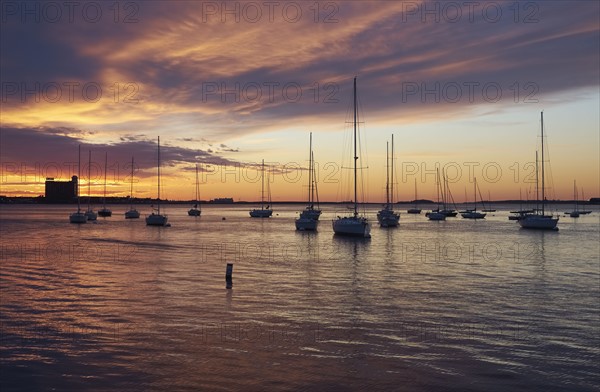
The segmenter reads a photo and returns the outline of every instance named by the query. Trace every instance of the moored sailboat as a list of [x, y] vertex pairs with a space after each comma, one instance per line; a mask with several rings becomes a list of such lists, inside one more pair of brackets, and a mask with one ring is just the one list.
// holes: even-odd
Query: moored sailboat
[[574, 210], [570, 212], [566, 212], [567, 215], [568, 213], [570, 217], [575, 218], [579, 218], [580, 214], [578, 203], [578, 196], [576, 186], [576, 181], [574, 180], [573, 194], [574, 200]]
[[70, 214], [69, 219], [70, 223], [74, 223], [79, 224], [87, 223], [87, 218], [85, 214], [81, 211], [79, 191], [79, 187], [81, 172], [81, 166], [80, 162], [81, 158], [80, 154], [81, 146], [79, 145], [78, 151], [79, 155], [78, 162], [78, 173], [76, 185], [77, 211]]
[[446, 214], [440, 211], [440, 187], [441, 187], [439, 174], [439, 170], [436, 170], [436, 184], [437, 202], [438, 206], [436, 210], [433, 210], [427, 213], [426, 214], [426, 218], [427, 216], [429, 220], [436, 221], [441, 221], [446, 219]]
[[195, 203], [192, 208], [188, 211], [188, 215], [191, 216], [200, 216], [201, 214], [200, 204], [199, 197], [199, 191], [198, 170], [198, 166], [196, 163], [195, 170], [196, 179], [195, 186]]
[[134, 163], [134, 159], [132, 155], [131, 168], [131, 176], [130, 189], [130, 193], [129, 197], [130, 203], [129, 210], [124, 213], [126, 219], [136, 219], [140, 217], [140, 213], [134, 208], [132, 203], [133, 197], [133, 185]]
[[151, 226], [167, 226], [168, 217], [160, 212], [160, 200], [161, 202], [160, 193], [160, 137], [158, 137], [158, 143], [157, 162], [158, 160], [157, 169], [158, 174], [157, 187], [157, 209], [155, 213], [154, 211], [149, 215], [147, 215], [145, 221], [146, 221], [146, 225]]
[[478, 212], [477, 209], [477, 190], [478, 190], [476, 178], [474, 176], [474, 204], [473, 209], [468, 210], [462, 213], [461, 214], [462, 217], [466, 219], [481, 219], [485, 218], [486, 214], [487, 213]]
[[[295, 220], [296, 229], [300, 231], [313, 231], [317, 230], [320, 214], [321, 216], [321, 211], [318, 206], [318, 194], [316, 188], [316, 181], [314, 167], [314, 158], [312, 148], [312, 132], [310, 133], [309, 152], [309, 168], [308, 172], [309, 174], [308, 205], [300, 214], [299, 218]], [[315, 208], [315, 193], [317, 193], [317, 208]]]
[[263, 158], [261, 169], [261, 180], [262, 184], [261, 189], [261, 209], [254, 209], [249, 212], [250, 217], [257, 218], [268, 218], [272, 216], [273, 211], [270, 207], [271, 201], [270, 190], [269, 186], [268, 193], [268, 200], [269, 202], [266, 208], [264, 208], [264, 160]]
[[332, 223], [333, 230], [335, 234], [340, 235], [358, 236], [366, 238], [370, 238], [370, 224], [365, 216], [360, 216], [358, 212], [358, 202], [357, 198], [358, 194], [357, 189], [357, 162], [359, 158], [357, 154], [357, 128], [358, 124], [357, 117], [357, 99], [356, 76], [353, 82], [353, 105], [354, 109], [353, 114], [353, 128], [354, 168], [354, 179], [353, 183], [354, 187], [353, 214], [349, 216], [342, 217], [338, 216]]
[[[545, 215], [545, 205], [546, 201], [545, 196], [545, 173], [544, 168], [545, 164], [544, 159], [544, 129], [543, 112], [541, 112], [541, 153], [542, 157], [541, 162], [542, 199], [541, 210], [537, 209], [534, 213], [525, 215], [520, 219], [518, 221], [521, 227], [527, 229], [557, 230], [558, 230], [557, 225], [559, 218], [555, 218], [550, 215]], [[536, 190], [539, 186], [536, 175]]]
[[394, 147], [393, 134], [392, 136], [392, 161], [391, 176], [392, 180], [390, 185], [390, 169], [388, 152], [388, 147], [386, 144], [386, 204], [384, 208], [378, 212], [377, 217], [381, 227], [398, 227], [400, 217], [398, 213], [394, 212], [393, 207], [393, 193], [394, 179], [393, 175], [394, 159]]

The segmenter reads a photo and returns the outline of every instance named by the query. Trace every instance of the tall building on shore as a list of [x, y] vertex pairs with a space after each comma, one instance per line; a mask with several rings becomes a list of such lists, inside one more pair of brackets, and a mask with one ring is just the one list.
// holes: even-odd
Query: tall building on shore
[[45, 203], [71, 203], [76, 200], [78, 183], [78, 177], [74, 175], [70, 181], [55, 181], [54, 178], [46, 178], [45, 185]]

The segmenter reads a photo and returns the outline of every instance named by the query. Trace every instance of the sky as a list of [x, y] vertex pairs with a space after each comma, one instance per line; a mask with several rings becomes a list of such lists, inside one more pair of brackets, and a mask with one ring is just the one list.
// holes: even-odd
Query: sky
[[0, 195], [33, 196], [43, 194], [45, 177], [66, 180], [78, 173], [78, 145], [82, 149], [81, 181], [85, 189], [89, 177], [93, 195], [102, 195], [105, 153], [107, 157], [107, 195], [128, 196], [132, 157], [134, 161], [134, 197], [156, 197], [157, 137], [161, 139], [162, 196], [176, 201], [194, 198], [195, 165], [199, 166], [201, 198], [231, 197], [238, 201], [260, 199], [260, 166], [265, 160], [273, 201], [302, 200], [307, 198], [309, 135], [312, 131], [320, 201], [351, 200], [352, 82], [357, 77], [362, 200], [373, 202], [385, 201], [386, 145], [394, 134], [393, 185], [395, 200], [413, 200], [417, 188], [418, 198], [436, 199], [436, 168], [446, 175], [455, 200], [473, 200], [473, 181], [475, 177], [484, 199], [533, 198], [536, 152], [540, 150], [541, 111], [544, 115], [546, 178], [548, 198], [572, 199], [574, 180], [580, 197], [600, 197], [600, 2], [570, 1], [482, 1], [478, 2], [418, 1], [200, 1], [34, 2], [2, 1], [0, 9]]

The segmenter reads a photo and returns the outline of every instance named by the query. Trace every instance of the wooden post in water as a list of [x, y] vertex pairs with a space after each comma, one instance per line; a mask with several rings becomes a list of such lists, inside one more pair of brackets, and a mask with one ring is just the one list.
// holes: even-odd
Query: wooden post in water
[[231, 289], [232, 287], [232, 278], [233, 264], [231, 263], [227, 263], [226, 272], [226, 287], [227, 289]]

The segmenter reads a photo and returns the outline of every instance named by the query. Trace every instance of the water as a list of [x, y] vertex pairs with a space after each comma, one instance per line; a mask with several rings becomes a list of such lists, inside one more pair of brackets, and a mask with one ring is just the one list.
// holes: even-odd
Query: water
[[[235, 390], [449, 390], [522, 391], [597, 390], [600, 382], [599, 210], [578, 219], [561, 217], [558, 232], [526, 231], [507, 218], [511, 205], [479, 222], [450, 217], [446, 222], [430, 222], [423, 216], [402, 214], [398, 229], [372, 228], [372, 240], [336, 238], [331, 231], [332, 206], [325, 207], [318, 233], [296, 233], [293, 220], [301, 206], [277, 206], [273, 219], [251, 219], [245, 206], [204, 206], [201, 218], [187, 217], [188, 206], [167, 206], [171, 228], [146, 227], [143, 220], [123, 220], [124, 206], [111, 206], [115, 216], [80, 226], [67, 223], [74, 206], [2, 205], [0, 211], [1, 256], [0, 261], [0, 386], [2, 390]], [[234, 263], [232, 291], [224, 288], [226, 263]], [[374, 224], [375, 207], [369, 213]]]

